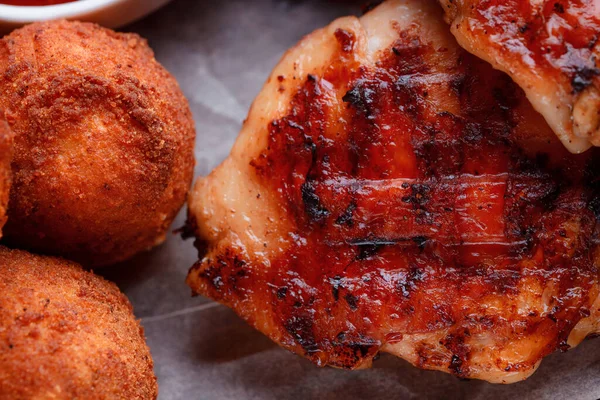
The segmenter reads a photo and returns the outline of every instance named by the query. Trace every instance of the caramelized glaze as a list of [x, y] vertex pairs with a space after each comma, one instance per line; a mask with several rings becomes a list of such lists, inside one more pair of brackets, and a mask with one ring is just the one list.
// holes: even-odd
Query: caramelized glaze
[[[352, 369], [368, 366], [380, 350], [395, 353], [424, 368], [440, 369], [462, 377], [504, 382], [522, 379], [534, 371], [542, 357], [558, 348], [567, 349], [569, 334], [582, 318], [589, 317], [598, 292], [598, 272], [595, 260], [600, 169], [597, 150], [581, 155], [568, 154], [527, 101], [522, 90], [505, 75], [467, 53], [423, 33], [422, 18], [440, 19], [438, 14], [427, 9], [424, 17], [418, 13], [413, 24], [398, 24], [389, 10], [395, 40], [378, 53], [374, 63], [361, 62], [361, 33], [344, 29], [332, 29], [312, 35], [330, 35], [338, 49], [319, 73], [298, 74], [296, 63], [292, 75], [274, 75], [266, 86], [293, 80], [287, 111], [272, 119], [258, 118], [259, 131], [266, 139], [242, 158], [238, 145], [228, 161], [198, 185], [191, 201], [190, 223], [203, 257], [191, 270], [188, 282], [194, 290], [233, 307], [244, 318], [285, 347], [319, 364]], [[257, 189], [222, 189], [235, 160]], [[257, 213], [243, 211], [252, 202], [264, 201], [267, 229], [261, 235]], [[239, 209], [226, 207], [212, 196], [225, 196], [241, 203]], [[262, 105], [254, 105], [247, 124], [254, 124]], [[243, 217], [249, 219], [245, 233], [232, 224]], [[249, 236], [263, 240], [264, 249], [256, 248]], [[418, 8], [418, 2], [396, 2], [390, 2]]]
[[505, 0], [441, 0], [453, 32], [462, 46], [469, 51], [509, 74], [525, 91], [536, 109], [543, 115], [567, 148], [574, 152], [581, 152], [591, 145], [600, 146], [600, 47], [597, 42], [600, 37], [600, 4], [594, 0], [557, 1]]

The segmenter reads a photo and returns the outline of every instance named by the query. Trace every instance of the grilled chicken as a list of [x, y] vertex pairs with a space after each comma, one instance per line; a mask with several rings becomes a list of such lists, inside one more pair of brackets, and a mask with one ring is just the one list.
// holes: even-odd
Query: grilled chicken
[[308, 36], [286, 53], [255, 101], [229, 158], [206, 178], [198, 180], [190, 199], [188, 233], [196, 236], [201, 259], [191, 268], [187, 281], [195, 293], [208, 296], [232, 308], [249, 323], [287, 349], [320, 365], [351, 369], [368, 368], [379, 351], [392, 353], [422, 368], [445, 371], [461, 377], [507, 383], [525, 379], [536, 369], [542, 358], [557, 349], [567, 349], [598, 330], [598, 268], [600, 254], [597, 249], [600, 184], [599, 152], [594, 150], [576, 156], [568, 152], [508, 76], [460, 48], [448, 30], [438, 4], [416, 0], [387, 1], [359, 19], [347, 16]]
[[540, 0], [441, 0], [453, 33], [462, 47], [492, 64], [496, 68], [506, 72], [523, 88], [535, 109], [541, 113], [567, 148], [574, 152], [584, 151], [592, 145], [600, 147], [600, 42], [600, 2], [596, 0]]

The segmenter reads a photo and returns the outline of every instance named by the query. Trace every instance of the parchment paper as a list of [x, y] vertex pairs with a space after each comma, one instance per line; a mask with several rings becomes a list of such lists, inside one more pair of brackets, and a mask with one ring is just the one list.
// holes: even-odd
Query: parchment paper
[[[282, 349], [248, 326], [230, 310], [201, 297], [191, 298], [190, 291], [184, 282], [188, 268], [198, 259], [192, 241], [185, 242], [173, 235], [162, 247], [101, 273], [119, 285], [129, 297], [144, 327], [154, 359], [160, 387], [160, 399], [237, 399], [463, 399], [572, 399], [591, 400], [600, 398], [600, 339], [590, 340], [566, 354], [555, 354], [546, 359], [537, 373], [527, 381], [509, 386], [493, 385], [478, 381], [462, 381], [442, 373], [418, 370], [402, 360], [384, 354], [371, 370], [354, 372], [320, 368]], [[159, 61], [176, 76], [189, 100], [194, 114], [198, 133], [196, 151], [197, 162], [196, 175], [205, 175], [226, 157], [250, 105], [266, 78], [285, 50], [296, 43], [302, 36], [340, 16], [360, 13], [360, 1], [221, 0], [217, 1], [177, 0], [143, 20], [122, 30], [136, 32], [149, 39]], [[183, 210], [173, 228], [183, 225]]]

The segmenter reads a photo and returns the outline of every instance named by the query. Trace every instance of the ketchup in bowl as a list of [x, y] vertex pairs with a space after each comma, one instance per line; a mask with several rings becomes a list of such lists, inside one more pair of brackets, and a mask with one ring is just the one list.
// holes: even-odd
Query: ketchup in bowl
[[43, 6], [59, 4], [72, 2], [77, 0], [0, 0], [0, 4], [14, 5], [19, 6]]

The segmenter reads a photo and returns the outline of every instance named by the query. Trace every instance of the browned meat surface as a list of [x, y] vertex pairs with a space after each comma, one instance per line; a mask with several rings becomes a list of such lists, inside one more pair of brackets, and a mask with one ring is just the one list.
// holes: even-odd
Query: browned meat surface
[[441, 370], [461, 377], [508, 383], [524, 379], [535, 371], [543, 357], [558, 349], [566, 350], [597, 330], [594, 303], [598, 295], [599, 152], [594, 150], [581, 155], [570, 154], [527, 100], [522, 90], [506, 75], [461, 49], [444, 24], [438, 5], [415, 0], [388, 1], [359, 19], [345, 17], [308, 36], [285, 55], [256, 100], [228, 160], [196, 185], [190, 199], [189, 230], [196, 236], [201, 258], [189, 272], [188, 283], [194, 291], [228, 305], [252, 325], [284, 347], [319, 364], [351, 369], [368, 367], [379, 351], [390, 352], [422, 368]]
[[522, 87], [536, 110], [540, 112], [567, 148], [574, 152], [580, 152], [592, 145], [600, 146], [600, 28], [600, 3], [596, 0], [540, 0], [439, 0], [446, 12], [446, 19], [461, 46], [490, 63], [495, 67], [508, 73], [514, 81]]

